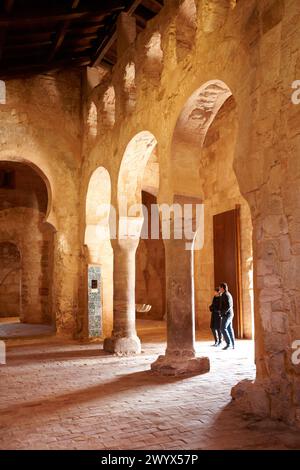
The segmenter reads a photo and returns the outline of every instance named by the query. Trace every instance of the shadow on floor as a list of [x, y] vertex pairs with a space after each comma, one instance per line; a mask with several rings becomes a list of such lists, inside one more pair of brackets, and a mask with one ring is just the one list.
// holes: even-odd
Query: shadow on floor
[[[37, 346], [45, 348], [44, 351], [29, 352], [23, 351], [23, 345], [15, 346], [8, 346], [7, 351], [7, 366], [13, 367], [18, 366], [23, 362], [27, 364], [32, 363], [32, 364], [45, 361], [47, 362], [54, 361], [64, 361], [80, 359], [110, 358], [114, 358], [118, 360], [137, 356], [119, 356], [115, 354], [109, 353], [103, 350], [103, 343], [92, 343], [79, 349], [74, 349], [70, 348], [66, 350], [51, 351], [50, 347], [60, 347], [61, 343], [59, 342], [50, 346], [46, 343], [42, 344], [40, 342]], [[157, 351], [148, 351], [143, 348], [142, 351], [141, 356], [149, 356], [151, 353], [157, 356]], [[165, 349], [164, 347], [164, 343], [162, 343], [161, 353], [163, 354]], [[79, 343], [73, 343], [75, 347]], [[9, 351], [12, 348], [14, 352]]]
[[300, 436], [298, 430], [280, 421], [260, 418], [252, 415], [243, 415], [236, 405], [234, 401], [230, 401], [220, 412], [215, 415], [213, 422], [207, 425], [203, 433], [199, 434], [199, 444], [198, 449], [209, 450], [219, 449], [242, 450], [277, 450], [300, 449]]
[[107, 397], [111, 399], [112, 395], [116, 395], [129, 390], [138, 392], [138, 388], [147, 386], [151, 387], [175, 383], [185, 380], [186, 376], [174, 377], [164, 377], [154, 374], [149, 370], [136, 372], [119, 377], [108, 382], [100, 383], [94, 386], [83, 389], [77, 389], [72, 392], [31, 401], [16, 403], [12, 406], [1, 408], [1, 416], [13, 414], [15, 417], [17, 413], [27, 415], [27, 408], [36, 408], [33, 413], [38, 413], [39, 415], [56, 413], [60, 410], [68, 406], [73, 405], [80, 406], [81, 404], [85, 405], [88, 401], [98, 400], [100, 410], [102, 405], [101, 401]]

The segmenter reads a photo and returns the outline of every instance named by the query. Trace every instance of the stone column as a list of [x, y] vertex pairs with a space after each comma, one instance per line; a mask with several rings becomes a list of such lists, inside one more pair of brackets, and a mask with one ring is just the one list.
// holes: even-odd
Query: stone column
[[[127, 235], [117, 240], [112, 240], [112, 245], [114, 253], [114, 292], [113, 327], [112, 336], [104, 340], [104, 350], [108, 352], [115, 353], [119, 355], [139, 354], [141, 351], [141, 343], [136, 332], [135, 286], [135, 258], [136, 252], [139, 242], [139, 236], [140, 232], [137, 229], [137, 233], [130, 236]], [[141, 224], [139, 220], [139, 229]]]
[[[166, 270], [167, 284], [166, 288], [167, 298], [167, 347], [165, 355], [160, 357], [152, 364], [151, 369], [163, 375], [199, 374], [208, 372], [210, 368], [209, 360], [207, 357], [197, 358], [195, 351], [195, 316], [194, 293], [194, 245], [192, 240], [183, 235], [182, 239], [178, 239], [178, 234], [176, 230], [176, 225], [187, 221], [183, 213], [175, 213], [173, 219], [175, 230], [172, 231], [170, 240], [165, 240], [166, 258]], [[199, 204], [200, 200], [175, 197], [174, 202], [179, 203], [183, 210], [183, 204]]]

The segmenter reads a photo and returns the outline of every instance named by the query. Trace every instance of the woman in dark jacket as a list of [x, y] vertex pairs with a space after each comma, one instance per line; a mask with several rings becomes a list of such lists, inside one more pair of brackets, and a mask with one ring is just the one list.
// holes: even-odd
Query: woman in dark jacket
[[212, 331], [215, 340], [215, 344], [212, 346], [219, 346], [222, 342], [221, 323], [220, 300], [221, 300], [219, 287], [218, 289], [218, 286], [215, 290], [214, 295], [212, 302], [212, 303], [209, 308], [211, 312], [211, 320], [210, 327]]

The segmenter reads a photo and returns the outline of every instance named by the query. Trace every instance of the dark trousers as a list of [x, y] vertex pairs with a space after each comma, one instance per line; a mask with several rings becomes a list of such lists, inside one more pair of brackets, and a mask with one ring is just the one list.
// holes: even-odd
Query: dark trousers
[[215, 341], [215, 343], [221, 343], [222, 339], [221, 324], [221, 320], [220, 313], [217, 311], [213, 311], [211, 316], [211, 320], [210, 327], [214, 337]]
[[213, 334], [215, 341], [215, 343], [221, 343], [222, 339], [222, 336], [221, 329], [211, 328], [211, 330]]
[[228, 346], [230, 346], [230, 345], [234, 347], [235, 343], [235, 337], [232, 323], [234, 315], [233, 314], [229, 314], [222, 317], [221, 326], [221, 330], [223, 334], [225, 340]]

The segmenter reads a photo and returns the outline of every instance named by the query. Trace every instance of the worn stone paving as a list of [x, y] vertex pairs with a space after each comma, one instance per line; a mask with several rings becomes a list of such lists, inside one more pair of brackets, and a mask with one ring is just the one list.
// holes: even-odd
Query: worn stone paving
[[300, 449], [300, 434], [280, 423], [247, 419], [239, 414], [231, 402], [230, 393], [231, 387], [242, 379], [254, 377], [255, 371], [253, 363], [253, 342], [239, 340], [236, 351], [215, 350], [209, 341], [196, 342], [199, 354], [209, 354], [211, 361], [211, 372], [205, 375], [185, 378], [170, 378], [155, 376], [149, 371], [150, 365], [165, 348], [162, 333], [155, 335], [150, 330], [143, 333], [143, 354], [137, 357], [115, 357], [103, 353], [100, 343], [80, 344], [73, 342], [60, 342], [56, 339], [16, 342], [8, 344], [7, 366], [0, 366], [0, 449], [204, 449]]

